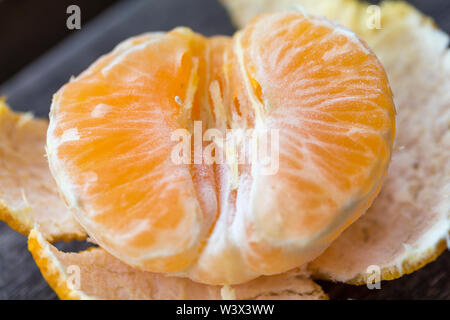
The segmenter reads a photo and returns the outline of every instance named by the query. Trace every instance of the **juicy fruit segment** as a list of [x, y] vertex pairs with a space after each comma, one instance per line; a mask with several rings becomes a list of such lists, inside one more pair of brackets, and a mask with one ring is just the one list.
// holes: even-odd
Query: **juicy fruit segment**
[[[276, 129], [283, 128], [280, 132], [280, 169], [277, 175], [257, 175], [254, 179], [254, 195], [251, 204], [256, 222], [267, 237], [277, 242], [299, 240], [304, 244], [324, 232], [324, 242], [332, 232], [330, 222], [336, 219], [347, 220], [358, 211], [358, 206], [363, 205], [378, 186], [389, 158], [393, 129], [391, 120], [394, 116], [389, 88], [381, 66], [363, 45], [344, 30], [323, 21], [316, 21], [313, 28], [308, 20], [298, 21], [298, 14], [283, 14], [283, 20], [277, 14], [255, 21], [244, 34], [241, 45], [247, 47], [245, 61], [250, 77], [255, 79], [264, 90], [264, 99], [261, 103], [272, 110], [268, 115], [266, 126]], [[266, 32], [266, 23], [276, 31]], [[342, 204], [353, 208], [342, 208]], [[348, 211], [337, 214], [337, 210]], [[298, 213], [298, 208], [305, 212]]]
[[[57, 183], [69, 206], [73, 207], [77, 218], [87, 231], [103, 248], [129, 265], [148, 271], [165, 273], [176, 272], [202, 283], [219, 284], [240, 283], [259, 276], [284, 272], [313, 259], [352, 222], [365, 211], [378, 191], [389, 161], [394, 133], [394, 107], [386, 76], [379, 61], [356, 36], [345, 29], [318, 18], [307, 18], [300, 14], [274, 14], [259, 18], [232, 38], [219, 37], [207, 39], [182, 28], [163, 34], [148, 34], [129, 40], [98, 61], [80, 76], [67, 84], [54, 97], [47, 143], [50, 166]], [[272, 129], [279, 130], [279, 170], [270, 175], [264, 175], [260, 161], [249, 164], [175, 164], [170, 156], [177, 142], [170, 139], [172, 132], [180, 128], [192, 131], [194, 120], [201, 120], [204, 128], [233, 129], [254, 129], [257, 136]], [[242, 152], [238, 147], [224, 152]]]
[[[56, 140], [57, 155], [52, 153], [53, 143], [49, 143], [49, 162], [58, 156], [57, 165], [53, 166], [54, 174], [70, 205], [83, 207], [85, 215], [78, 215], [80, 221], [98, 242], [108, 248], [118, 246], [113, 252], [120, 257], [122, 252], [127, 252], [127, 258], [134, 260], [146, 256], [144, 264], [150, 269], [173, 271], [186, 267], [195, 256], [199, 241], [206, 228], [189, 169], [172, 163], [167, 156], [176, 143], [169, 140], [172, 131], [182, 126], [183, 119], [178, 119], [180, 108], [174, 98], [179, 96], [186, 101], [186, 94], [195, 59], [191, 43], [193, 35], [175, 32], [168, 36], [155, 35], [140, 37], [136, 45], [119, 47], [117, 51], [98, 62], [93, 68], [71, 83], [54, 98], [56, 106], [53, 110], [56, 126], [50, 126], [49, 132]], [[84, 186], [74, 202], [63, 189], [73, 186]], [[59, 175], [59, 170], [66, 171], [70, 182]], [[173, 235], [169, 240], [165, 236], [170, 230], [174, 230]], [[104, 232], [91, 232], [98, 229]], [[150, 207], [151, 217], [147, 215]]]

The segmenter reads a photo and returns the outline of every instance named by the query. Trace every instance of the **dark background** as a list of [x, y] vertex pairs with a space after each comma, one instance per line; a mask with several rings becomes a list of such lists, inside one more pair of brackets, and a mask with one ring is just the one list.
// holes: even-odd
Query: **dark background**
[[[0, 95], [6, 95], [9, 103], [15, 110], [32, 111], [39, 116], [47, 116], [52, 96], [72, 75], [77, 75], [99, 56], [109, 51], [119, 42], [130, 36], [148, 31], [169, 30], [181, 24], [205, 35], [222, 34], [232, 35], [234, 30], [225, 11], [216, 0], [121, 0], [0, 0]], [[446, 251], [440, 258], [419, 271], [394, 281], [382, 282], [381, 290], [368, 290], [365, 286], [357, 287], [326, 282], [319, 282], [332, 299], [450, 299], [450, 252]], [[14, 232], [5, 224], [0, 222], [0, 299], [55, 299], [56, 296], [43, 279], [26, 248], [26, 238]], [[438, 26], [450, 34], [450, 0], [410, 0], [412, 4], [435, 19]], [[77, 4], [81, 9], [81, 30], [67, 30], [66, 25], [67, 14], [65, 9], [72, 4]], [[65, 249], [83, 248], [85, 244], [58, 244], [58, 248]]]

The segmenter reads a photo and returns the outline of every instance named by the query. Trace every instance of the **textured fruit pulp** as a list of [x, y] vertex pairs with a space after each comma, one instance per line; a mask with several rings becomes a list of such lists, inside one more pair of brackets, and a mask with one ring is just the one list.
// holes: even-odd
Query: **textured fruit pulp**
[[[389, 160], [394, 132], [394, 110], [391, 94], [384, 70], [374, 55], [353, 34], [322, 19], [308, 19], [299, 14], [273, 14], [258, 19], [232, 38], [218, 37], [207, 39], [182, 27], [165, 34], [149, 34], [131, 39], [100, 59], [79, 77], [67, 84], [54, 96], [48, 142], [49, 162], [54, 176], [69, 206], [74, 207], [77, 219], [100, 245], [126, 263], [146, 271], [176, 273], [204, 283], [223, 284], [243, 282], [262, 274], [275, 274], [289, 270], [313, 259], [347, 226], [366, 210], [378, 191]], [[259, 163], [247, 165], [206, 164], [178, 165], [169, 157], [177, 142], [170, 139], [172, 132], [180, 128], [192, 131], [194, 120], [201, 120], [204, 128], [241, 129], [252, 128], [261, 133], [274, 129], [280, 130], [279, 169], [275, 175], [262, 175]], [[239, 147], [228, 152], [242, 153]]]

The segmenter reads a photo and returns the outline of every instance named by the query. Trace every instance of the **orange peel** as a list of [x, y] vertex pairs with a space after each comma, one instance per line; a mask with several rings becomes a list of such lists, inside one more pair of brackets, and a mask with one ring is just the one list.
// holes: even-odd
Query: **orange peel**
[[86, 237], [86, 233], [74, 219], [59, 196], [55, 183], [50, 173], [45, 155], [45, 143], [48, 121], [43, 119], [36, 119], [29, 113], [14, 113], [1, 98], [0, 106], [0, 220], [4, 221], [13, 229], [26, 236], [36, 223], [40, 226], [42, 232], [49, 241], [69, 240], [81, 240]]
[[139, 271], [123, 263], [100, 248], [92, 248], [79, 253], [63, 253], [49, 243], [37, 229], [33, 229], [30, 233], [28, 241], [28, 247], [43, 276], [61, 299], [74, 300], [99, 299], [130, 299], [171, 300], [186, 299], [190, 300], [223, 299], [264, 300], [266, 299], [303, 300], [329, 299], [318, 285], [308, 278], [308, 275], [300, 271], [295, 271], [281, 275], [259, 278], [244, 284], [226, 287], [199, 284], [188, 279], [168, 276], [162, 274]]

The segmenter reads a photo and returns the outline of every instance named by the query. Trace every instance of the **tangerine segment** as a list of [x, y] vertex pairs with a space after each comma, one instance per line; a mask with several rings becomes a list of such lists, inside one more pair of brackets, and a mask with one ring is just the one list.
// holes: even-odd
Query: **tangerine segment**
[[[258, 92], [263, 92], [255, 104], [255, 110], [259, 108], [266, 129], [280, 129], [279, 160], [279, 170], [276, 175], [253, 174], [252, 196], [249, 205], [250, 214], [248, 237], [257, 241], [247, 241], [252, 256], [261, 273], [275, 269], [278, 262], [270, 264], [267, 271], [262, 266], [273, 256], [271, 244], [279, 245], [279, 250], [288, 246], [302, 248], [315, 244], [319, 245], [326, 244], [335, 237], [335, 230], [344, 228], [366, 210], [370, 199], [378, 190], [390, 158], [394, 131], [393, 121], [394, 109], [391, 94], [383, 68], [366, 46], [345, 29], [324, 20], [299, 18], [298, 14], [281, 13], [256, 19], [236, 40], [235, 46], [242, 52], [242, 67], [253, 82], [251, 89], [258, 98]], [[291, 258], [301, 263], [302, 257], [293, 253]]]
[[[128, 41], [90, 67], [86, 72], [66, 85], [54, 96], [47, 142], [50, 166], [63, 195], [88, 233], [105, 249], [129, 265], [151, 272], [176, 272], [202, 283], [217, 284], [241, 283], [261, 275], [281, 273], [312, 260], [352, 222], [365, 211], [378, 191], [389, 161], [394, 133], [394, 107], [386, 75], [376, 57], [352, 32], [325, 20], [294, 13], [261, 16], [232, 38], [218, 37], [207, 39], [181, 27], [165, 34], [149, 34]], [[216, 128], [223, 133], [228, 129], [236, 129], [230, 134], [240, 138], [242, 130], [253, 129], [254, 136], [259, 139], [266, 133], [277, 132], [280, 141], [270, 139], [269, 148], [274, 151], [275, 170], [266, 172], [264, 160], [259, 158], [244, 164], [238, 162], [178, 164], [170, 157], [178, 142], [171, 139], [171, 134], [179, 128], [195, 133], [195, 120], [201, 120], [203, 129]], [[215, 143], [216, 150], [235, 158], [250, 151], [239, 140], [237, 144]]]
[[[181, 106], [175, 101], [177, 96], [186, 101], [195, 64], [199, 62], [193, 43], [201, 44], [203, 40], [189, 31], [180, 29], [163, 36], [155, 35], [141, 37], [137, 44], [129, 46], [121, 45], [111, 54], [103, 58], [80, 77], [64, 86], [55, 97], [49, 130], [48, 151], [53, 173], [69, 205], [79, 208], [78, 219], [95, 240], [118, 256], [134, 265], [139, 265], [142, 258], [145, 262], [144, 267], [159, 271], [173, 271], [182, 269], [191, 263], [207, 226], [197, 197], [189, 167], [174, 164], [169, 156], [176, 143], [170, 140], [172, 131], [186, 126], [181, 116]], [[172, 234], [169, 240], [166, 234]]]

